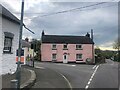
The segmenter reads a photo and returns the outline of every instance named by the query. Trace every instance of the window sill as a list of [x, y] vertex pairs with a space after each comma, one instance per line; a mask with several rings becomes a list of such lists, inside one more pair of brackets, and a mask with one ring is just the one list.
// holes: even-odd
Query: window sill
[[67, 49], [62, 49], [65, 50], [69, 50]]
[[75, 61], [83, 61], [83, 59], [78, 59]]
[[52, 61], [58, 61], [56, 59], [52, 59]]
[[54, 50], [58, 50], [56, 49], [51, 49]]
[[78, 50], [84, 50], [82, 48], [80, 49], [75, 49]]
[[3, 54], [14, 54], [11, 52], [3, 52]]

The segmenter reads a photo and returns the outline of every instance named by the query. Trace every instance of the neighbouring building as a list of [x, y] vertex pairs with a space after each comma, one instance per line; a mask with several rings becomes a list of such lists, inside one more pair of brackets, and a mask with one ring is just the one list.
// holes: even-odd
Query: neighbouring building
[[[33, 49], [31, 49], [31, 41], [30, 43], [28, 38], [24, 39], [26, 40], [22, 40], [22, 48], [21, 61], [22, 64], [28, 64], [29, 61], [36, 55]], [[16, 58], [16, 63], [18, 60], [18, 49], [17, 51], [16, 55], [17, 53]]]
[[[30, 56], [29, 51], [31, 47], [31, 45], [28, 41], [24, 40], [22, 40], [22, 49], [21, 58], [21, 62], [22, 64], [26, 64], [27, 57], [29, 57]], [[16, 63], [18, 60], [18, 51], [17, 49], [16, 56]]]
[[1, 61], [0, 65], [2, 69], [2, 72], [0, 72], [0, 75], [3, 74], [14, 72], [15, 72], [17, 67], [16, 62], [16, 50], [18, 49], [19, 37], [19, 36], [20, 20], [13, 15], [13, 14], [0, 4], [0, 63]]
[[41, 41], [42, 39], [41, 48], [41, 61], [58, 62], [68, 63], [68, 62], [85, 63], [87, 59], [91, 59], [94, 64], [94, 43], [92, 39], [90, 38], [90, 34], [88, 33], [84, 36], [74, 36], [70, 35], [72, 36], [62, 35], [45, 35], [45, 34], [43, 31], [42, 34]]

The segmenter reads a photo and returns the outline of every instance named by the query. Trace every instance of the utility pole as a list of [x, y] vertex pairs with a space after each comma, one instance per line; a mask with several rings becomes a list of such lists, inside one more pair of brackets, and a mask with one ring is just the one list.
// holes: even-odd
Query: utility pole
[[33, 68], [34, 66], [34, 54], [36, 41], [34, 39], [33, 42], [33, 58], [32, 63], [33, 61]]
[[[95, 64], [94, 52], [94, 44], [92, 44], [92, 53], [93, 63]], [[93, 29], [91, 29], [91, 38], [93, 42]]]
[[21, 72], [21, 59], [22, 45], [22, 36], [23, 26], [23, 22], [24, 8], [24, 0], [22, 0], [21, 14], [20, 27], [19, 38], [19, 42], [18, 55], [18, 60], [17, 65], [16, 78], [17, 82], [18, 80], [17, 85], [17, 90], [20, 90], [20, 86]]

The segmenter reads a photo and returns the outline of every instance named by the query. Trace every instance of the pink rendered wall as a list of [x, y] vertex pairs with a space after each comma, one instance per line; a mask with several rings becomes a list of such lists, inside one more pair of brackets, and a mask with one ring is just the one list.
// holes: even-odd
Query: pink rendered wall
[[45, 44], [45, 43], [41, 45], [41, 57], [42, 61], [52, 61], [52, 54], [55, 53], [57, 54], [57, 61], [60, 62], [58, 61], [63, 61], [63, 55], [64, 53], [68, 53], [68, 61], [76, 61], [76, 54], [82, 54], [82, 58], [84, 61], [88, 58], [91, 58], [92, 60], [92, 44], [82, 44], [82, 50], [76, 50], [76, 44], [68, 44], [68, 50], [63, 50], [63, 44], [56, 44], [57, 46], [57, 50], [52, 50], [52, 44]]

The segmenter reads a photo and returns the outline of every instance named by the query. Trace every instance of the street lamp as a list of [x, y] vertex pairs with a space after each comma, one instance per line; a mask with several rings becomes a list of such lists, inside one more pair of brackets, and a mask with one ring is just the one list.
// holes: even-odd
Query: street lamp
[[16, 73], [17, 85], [17, 89], [19, 90], [20, 89], [20, 85], [21, 73], [21, 64], [20, 66], [21, 62], [21, 57], [22, 43], [22, 36], [23, 26], [23, 22], [24, 8], [24, 0], [22, 0], [21, 14], [20, 26], [19, 37], [19, 45], [18, 52], [18, 56], [17, 69]]

